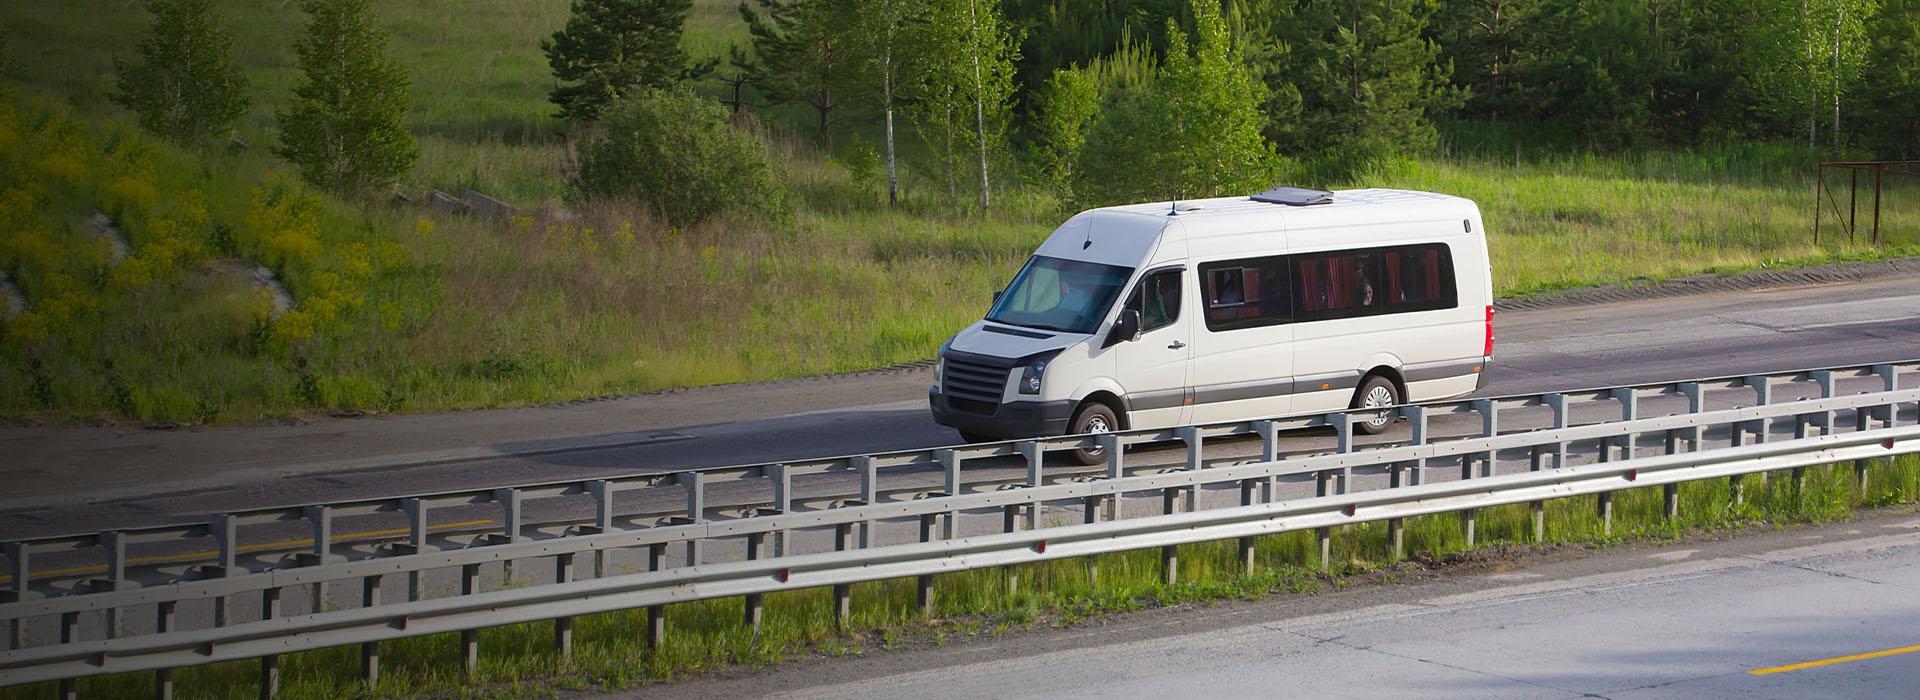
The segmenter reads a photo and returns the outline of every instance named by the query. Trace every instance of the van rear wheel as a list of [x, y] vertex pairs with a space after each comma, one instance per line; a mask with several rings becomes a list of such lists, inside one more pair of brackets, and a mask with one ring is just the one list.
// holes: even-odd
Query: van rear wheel
[[[1067, 431], [1069, 435], [1110, 433], [1119, 428], [1117, 418], [1111, 408], [1099, 402], [1089, 402], [1077, 411], [1070, 422]], [[1105, 462], [1107, 458], [1103, 447], [1075, 449], [1071, 455], [1075, 461], [1083, 465], [1095, 465]]]
[[1381, 409], [1376, 414], [1355, 413], [1353, 426], [1361, 433], [1369, 435], [1379, 434], [1393, 423], [1395, 415], [1389, 408], [1400, 404], [1402, 400], [1394, 383], [1386, 378], [1378, 375], [1367, 378], [1358, 389], [1350, 404], [1350, 409]]

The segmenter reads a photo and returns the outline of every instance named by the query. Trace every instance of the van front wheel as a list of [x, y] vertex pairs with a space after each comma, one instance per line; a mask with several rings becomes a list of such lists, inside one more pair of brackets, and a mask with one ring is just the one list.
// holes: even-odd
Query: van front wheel
[[[1118, 421], [1111, 408], [1097, 401], [1087, 403], [1075, 413], [1068, 427], [1068, 434], [1096, 434], [1114, 432], [1118, 427]], [[1094, 465], [1102, 463], [1107, 459], [1103, 447], [1077, 449], [1073, 451], [1073, 459], [1081, 465]]]
[[1358, 389], [1350, 404], [1350, 409], [1381, 409], [1374, 413], [1353, 413], [1353, 426], [1362, 434], [1373, 435], [1383, 432], [1394, 421], [1394, 412], [1389, 409], [1402, 403], [1395, 384], [1387, 378], [1375, 375], [1368, 378]]

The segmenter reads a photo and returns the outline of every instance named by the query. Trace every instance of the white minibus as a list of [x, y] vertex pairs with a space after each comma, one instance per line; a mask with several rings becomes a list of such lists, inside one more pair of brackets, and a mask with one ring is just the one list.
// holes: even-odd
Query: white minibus
[[[1384, 189], [1328, 191], [1279, 187], [1255, 195], [1107, 207], [1081, 212], [1056, 229], [996, 298], [985, 318], [960, 331], [942, 346], [929, 401], [936, 422], [956, 429], [969, 441], [1076, 434], [1243, 420], [1351, 408], [1377, 408], [1463, 396], [1484, 385], [1493, 353], [1493, 300], [1485, 231], [1475, 202], [1449, 195]], [[1375, 434], [1391, 423], [1391, 411], [1357, 419], [1356, 429]], [[1097, 448], [1074, 453], [1085, 464], [1104, 459]]]

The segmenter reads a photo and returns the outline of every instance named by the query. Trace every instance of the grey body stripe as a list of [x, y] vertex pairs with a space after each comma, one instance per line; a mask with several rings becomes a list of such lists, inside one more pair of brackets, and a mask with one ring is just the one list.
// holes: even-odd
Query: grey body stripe
[[[1187, 389], [1165, 390], [1128, 395], [1127, 400], [1131, 410], [1151, 410], [1177, 407], [1190, 396], [1194, 404], [1226, 402], [1325, 391], [1344, 391], [1356, 389], [1364, 373], [1354, 370], [1292, 378], [1270, 379], [1212, 385]], [[1404, 381], [1409, 383], [1475, 375], [1474, 369], [1483, 367], [1485, 361], [1480, 358], [1410, 364], [1401, 370]], [[1319, 387], [1323, 384], [1329, 385], [1325, 390]]]
[[1261, 380], [1213, 385], [1204, 387], [1199, 387], [1194, 390], [1195, 404], [1233, 401], [1287, 395], [1294, 391], [1294, 381], [1291, 377], [1281, 379]]
[[1138, 393], [1129, 395], [1126, 400], [1131, 410], [1152, 410], [1177, 407], [1183, 405], [1188, 389], [1178, 389]]
[[1451, 360], [1408, 365], [1402, 369], [1403, 378], [1407, 383], [1453, 378], [1476, 374], [1475, 370], [1482, 368], [1485, 362], [1483, 358], [1470, 358], [1459, 360]]

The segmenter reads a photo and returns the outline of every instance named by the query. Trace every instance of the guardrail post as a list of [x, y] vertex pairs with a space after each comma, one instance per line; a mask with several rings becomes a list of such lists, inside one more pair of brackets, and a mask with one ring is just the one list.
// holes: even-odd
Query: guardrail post
[[[935, 456], [943, 471], [943, 487], [946, 496], [958, 496], [961, 492], [961, 460], [956, 451], [951, 449], [935, 450]], [[944, 514], [941, 530], [941, 539], [955, 539], [957, 532], [957, 513], [951, 511]]]
[[[1637, 400], [1637, 395], [1631, 387], [1615, 388], [1612, 393], [1614, 397], [1621, 405], [1621, 419], [1625, 424], [1638, 419]], [[1630, 431], [1621, 439], [1620, 450], [1620, 460], [1630, 460], [1633, 456], [1637, 435]]]
[[[1406, 406], [1401, 408], [1402, 415], [1407, 419], [1411, 429], [1410, 445], [1422, 446], [1427, 444], [1430, 436], [1429, 419], [1426, 408], [1421, 406]], [[1411, 463], [1411, 485], [1421, 485], [1424, 481], [1424, 473], [1427, 467], [1427, 457], [1418, 457]]]
[[[1561, 430], [1571, 426], [1570, 412], [1567, 403], [1567, 397], [1563, 394], [1547, 394], [1540, 399], [1554, 412], [1552, 425], [1555, 430]], [[1553, 452], [1553, 468], [1558, 469], [1568, 466], [1568, 444], [1565, 440], [1554, 443]]]
[[[1747, 377], [1744, 381], [1756, 392], [1756, 406], [1766, 406], [1772, 403], [1771, 381], [1769, 377], [1763, 375]], [[1770, 441], [1770, 418], [1761, 418], [1751, 422], [1755, 427], [1755, 443], [1764, 444]], [[1759, 476], [1764, 490], [1770, 482], [1771, 471], [1760, 471]]]
[[1663, 486], [1663, 502], [1665, 518], [1671, 521], [1677, 520], [1679, 516], [1679, 501], [1678, 484], [1670, 483]]
[[[504, 488], [493, 491], [493, 498], [503, 509], [503, 533], [497, 541], [507, 543], [521, 542], [523, 521], [522, 516], [522, 495], [518, 489]], [[503, 562], [503, 579], [506, 585], [511, 586], [515, 577], [516, 568], [514, 560], [508, 559]]]
[[[554, 618], [554, 645], [560, 657], [565, 658], [571, 654], [573, 633], [572, 616]], [[572, 581], [575, 557], [572, 552], [556, 554], [554, 584], [564, 584]]]
[[1602, 521], [1602, 528], [1603, 536], [1610, 536], [1614, 509], [1613, 492], [1603, 492], [1598, 494], [1598, 515]]
[[[470, 676], [477, 671], [478, 661], [478, 639], [479, 631], [474, 628], [460, 631], [461, 656], [464, 672]], [[478, 593], [480, 588], [480, 568], [478, 564], [467, 564], [462, 566], [460, 584], [460, 595], [466, 596]]]
[[[310, 506], [305, 509], [305, 515], [312, 525], [313, 550], [305, 558], [304, 564], [310, 566], [323, 565], [332, 561], [331, 548], [333, 525], [331, 508], [324, 506]], [[311, 599], [310, 612], [317, 613], [326, 611], [328, 584], [324, 581], [315, 581], [311, 586]]]
[[[1029, 440], [1018, 443], [1016, 448], [1027, 463], [1027, 488], [1038, 488], [1044, 485], [1043, 474], [1044, 453], [1038, 442]], [[1040, 512], [1043, 505], [1039, 502], [1034, 502], [1025, 507], [1025, 526], [1028, 531], [1039, 529]]]
[[[1351, 453], [1354, 449], [1353, 419], [1351, 415], [1343, 412], [1328, 415], [1328, 420], [1336, 432], [1336, 452], [1342, 454]], [[1345, 494], [1349, 491], [1352, 471], [1351, 466], [1344, 466], [1339, 470], [1338, 479], [1334, 493]]]
[[[1898, 390], [1898, 377], [1897, 368], [1890, 364], [1873, 365], [1873, 372], [1883, 379], [1883, 391], [1892, 392]], [[1874, 412], [1883, 422], [1883, 427], [1893, 428], [1896, 420], [1897, 404], [1887, 404], [1887, 405], [1875, 408]]]
[[[1690, 414], [1698, 414], [1705, 411], [1705, 393], [1703, 388], [1700, 384], [1693, 382], [1680, 384], [1679, 390], [1688, 400]], [[1688, 437], [1689, 443], [1689, 451], [1698, 451], [1703, 448], [1701, 444], [1705, 436], [1705, 427], [1700, 425], [1696, 425], [1689, 429]]]
[[[614, 501], [614, 492], [611, 482], [606, 480], [594, 480], [586, 483], [587, 489], [595, 504], [595, 521], [593, 527], [594, 533], [607, 533], [613, 531]], [[606, 577], [607, 563], [613, 552], [609, 549], [600, 549], [593, 552], [595, 579]]]
[[[1111, 479], [1123, 478], [1125, 474], [1124, 465], [1124, 448], [1118, 434], [1107, 433], [1094, 436], [1107, 456], [1107, 469], [1106, 478]], [[1105, 518], [1110, 521], [1116, 521], [1122, 518], [1121, 501], [1124, 496], [1118, 492], [1101, 498], [1106, 510]]]
[[[106, 591], [121, 590], [126, 584], [125, 568], [126, 562], [126, 539], [123, 532], [109, 531], [100, 534], [100, 544], [106, 555], [106, 564], [105, 579], [95, 582], [93, 589]], [[117, 639], [120, 626], [121, 610], [117, 607], [109, 607], [104, 612], [104, 639]]]
[[[1180, 429], [1180, 439], [1187, 445], [1186, 470], [1195, 471], [1204, 469], [1203, 452], [1204, 438], [1197, 427], [1188, 426]], [[1198, 510], [1198, 502], [1199, 485], [1195, 484], [1179, 488], [1185, 501], [1185, 512], [1191, 512]]]
[[[689, 523], [704, 523], [704, 480], [702, 474], [696, 471], [680, 472], [676, 478], [686, 491], [686, 517]], [[686, 557], [687, 565], [692, 566], [699, 565], [701, 558], [701, 539], [695, 538], [686, 541]]]
[[[1255, 571], [1255, 552], [1256, 538], [1252, 536], [1239, 537], [1238, 545], [1243, 574], [1250, 575]], [[1245, 507], [1256, 504], [1257, 492], [1264, 479], [1243, 479], [1240, 483], [1240, 506]]]
[[1476, 545], [1477, 529], [1477, 518], [1476, 509], [1469, 508], [1461, 510], [1461, 517], [1465, 547], [1471, 549]]
[[[155, 634], [163, 634], [174, 630], [176, 619], [176, 601], [162, 601], [157, 604], [155, 627]], [[173, 683], [171, 669], [162, 668], [155, 671], [155, 696], [157, 700], [173, 700]]]
[[[850, 624], [850, 614], [851, 584], [840, 583], [833, 586], [836, 628], [843, 632], [848, 631]], [[835, 539], [835, 551], [847, 551], [853, 547], [853, 524], [849, 523], [836, 524]]]
[[[924, 617], [931, 617], [933, 613], [934, 595], [934, 580], [932, 574], [922, 574], [917, 577], [916, 584], [918, 601]], [[923, 543], [933, 541], [936, 514], [922, 514], [919, 519], [919, 541]]]
[[[366, 642], [361, 645], [361, 659], [362, 677], [369, 691], [377, 685], [380, 668], [379, 661], [378, 642]], [[362, 581], [362, 608], [372, 608], [380, 606], [382, 575], [366, 576]]]
[[[879, 500], [877, 466], [871, 456], [859, 456], [850, 459], [850, 465], [860, 476], [861, 502], [866, 505], [875, 505]], [[860, 523], [859, 546], [863, 548], [873, 547], [874, 542], [873, 532], [875, 524], [871, 519]]]
[[[1499, 436], [1498, 404], [1491, 399], [1479, 399], [1472, 402], [1474, 410], [1481, 413], [1483, 420], [1482, 433], [1483, 437], [1491, 438]], [[1483, 453], [1483, 464], [1481, 476], [1491, 476], [1495, 473], [1497, 458], [1497, 451], [1489, 450]]]
[[[743, 619], [743, 624], [750, 628], [757, 639], [762, 617], [762, 595], [757, 593], [744, 594]], [[765, 542], [765, 533], [755, 532], [747, 534], [746, 549], [746, 560], [751, 561], [760, 559]]]
[[1177, 546], [1173, 545], [1162, 546], [1161, 555], [1161, 565], [1163, 576], [1163, 583], [1169, 587], [1177, 583], [1178, 555]]
[[[793, 492], [791, 470], [787, 464], [776, 464], [767, 467], [769, 477], [772, 481], [773, 491], [772, 507], [781, 514], [792, 512]], [[772, 555], [776, 558], [786, 556], [788, 547], [788, 533], [784, 530], [772, 531]]]
[[[78, 613], [71, 612], [62, 614], [60, 618], [59, 633], [60, 645], [74, 644], [80, 642]], [[64, 700], [74, 700], [77, 696], [77, 679], [67, 678], [58, 682], [57, 695]]]
[[[280, 682], [280, 660], [278, 655], [261, 656], [261, 678], [260, 697], [264, 700], [277, 696]], [[261, 617], [263, 621], [281, 617], [281, 588], [265, 588], [262, 592]]]
[[[1278, 424], [1270, 420], [1254, 421], [1254, 428], [1261, 440], [1261, 460], [1266, 463], [1279, 462]], [[1261, 480], [1261, 500], [1268, 503], [1273, 502], [1278, 494], [1278, 477], [1270, 475]]]
[[1545, 539], [1544, 501], [1531, 501], [1529, 505], [1532, 530], [1532, 541], [1536, 543], [1543, 543]]
[[[218, 577], [226, 577], [234, 574], [237, 568], [238, 541], [238, 518], [231, 514], [222, 514], [216, 518], [211, 527], [216, 538], [218, 562], [214, 575]], [[213, 601], [214, 627], [223, 627], [230, 623], [231, 605], [227, 596], [216, 596]]]
[[[30, 589], [30, 545], [22, 542], [7, 542], [2, 546], [11, 566], [11, 590], [0, 596], [6, 602], [19, 602], [27, 599]], [[25, 648], [25, 628], [27, 621], [24, 617], [9, 621], [8, 651]]]
[[[665, 606], [661, 604], [656, 604], [647, 607], [646, 649], [658, 650], [664, 641], [666, 615]], [[665, 568], [667, 546], [664, 542], [648, 545], [647, 571], [656, 572]]]
[[[1836, 393], [1836, 378], [1831, 370], [1818, 370], [1811, 373], [1820, 390], [1820, 398], [1825, 399], [1833, 398]], [[1827, 410], [1818, 415], [1822, 435], [1830, 435], [1833, 431], [1835, 419], [1835, 411]]]
[[[428, 523], [428, 507], [422, 499], [410, 498], [401, 501], [401, 508], [408, 520], [409, 528], [409, 539], [400, 549], [410, 554], [423, 553], [427, 547]], [[417, 601], [426, 598], [423, 572], [418, 570], [408, 571], [407, 586], [408, 601]]]

